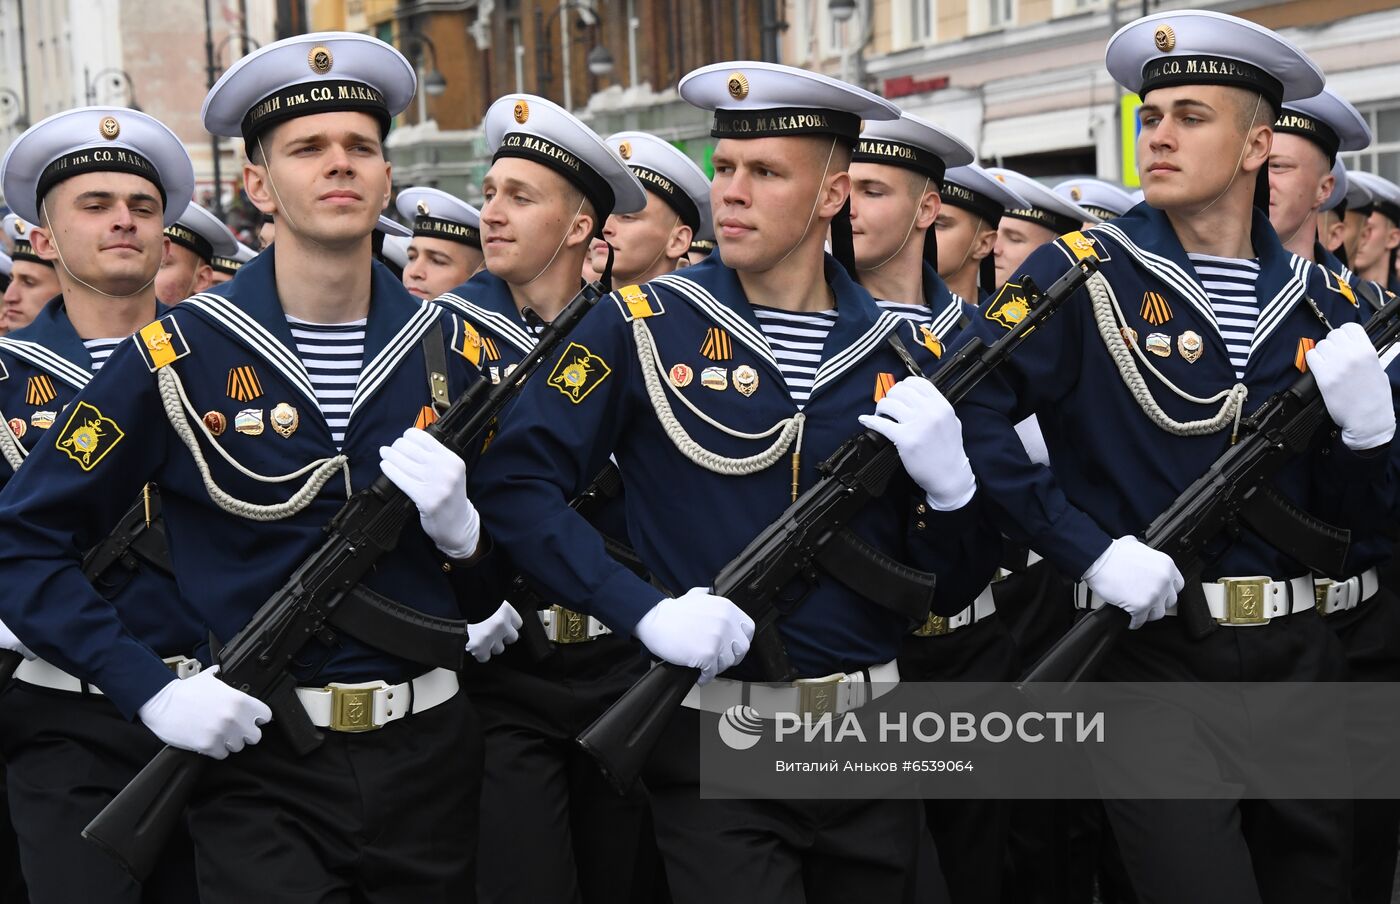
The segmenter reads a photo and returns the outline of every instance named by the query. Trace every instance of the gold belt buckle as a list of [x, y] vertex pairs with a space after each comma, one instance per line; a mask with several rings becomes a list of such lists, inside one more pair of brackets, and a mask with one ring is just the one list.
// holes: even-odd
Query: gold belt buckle
[[1320, 615], [1327, 615], [1329, 611], [1328, 606], [1330, 589], [1334, 586], [1335, 582], [1331, 579], [1317, 578], [1315, 581], [1315, 607]]
[[374, 721], [373, 696], [379, 686], [349, 686], [330, 684], [328, 688], [332, 694], [332, 702], [329, 728], [335, 732], [354, 733], [370, 731], [383, 727]]
[[551, 606], [551, 640], [561, 644], [571, 644], [589, 640], [587, 616], [556, 604]]
[[819, 718], [824, 715], [836, 713], [838, 698], [838, 686], [847, 678], [846, 673], [835, 673], [818, 678], [798, 679], [792, 683], [799, 691], [799, 714]]
[[914, 636], [923, 637], [948, 635], [952, 630], [947, 617], [930, 613], [923, 624], [914, 632]]
[[1236, 579], [1226, 578], [1221, 581], [1226, 590], [1226, 613], [1224, 618], [1217, 619], [1217, 623], [1235, 626], [1246, 625], [1261, 625], [1269, 623], [1270, 618], [1267, 614], [1265, 598], [1268, 579]]

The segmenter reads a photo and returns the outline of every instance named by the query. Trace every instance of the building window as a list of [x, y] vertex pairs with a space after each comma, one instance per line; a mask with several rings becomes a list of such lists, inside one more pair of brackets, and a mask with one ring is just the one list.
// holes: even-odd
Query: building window
[[1099, 9], [1105, 7], [1105, 0], [1053, 0], [1052, 13], [1055, 17], [1066, 16]]
[[1365, 151], [1340, 155], [1348, 169], [1357, 169], [1373, 173], [1393, 182], [1400, 182], [1400, 104], [1361, 108], [1376, 140]]
[[936, 0], [896, 0], [892, 9], [892, 29], [894, 46], [899, 49], [929, 44], [935, 40], [936, 30]]
[[1015, 25], [1015, 0], [969, 0], [969, 32], [974, 33], [1004, 29]]

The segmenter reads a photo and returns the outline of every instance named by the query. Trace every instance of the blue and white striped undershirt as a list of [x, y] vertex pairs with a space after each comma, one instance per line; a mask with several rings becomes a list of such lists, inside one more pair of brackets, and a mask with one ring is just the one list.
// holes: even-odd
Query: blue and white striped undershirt
[[309, 375], [319, 408], [328, 425], [337, 448], [343, 445], [353, 398], [363, 366], [366, 318], [340, 324], [317, 324], [286, 316], [298, 354]]
[[876, 299], [876, 303], [882, 310], [892, 312], [914, 323], [916, 327], [931, 325], [933, 317], [933, 311], [925, 304], [910, 304], [880, 299]]
[[1243, 380], [1259, 316], [1256, 285], [1260, 269], [1259, 262], [1252, 260], [1225, 258], [1191, 252], [1188, 256], [1208, 296], [1237, 379]]
[[123, 342], [124, 338], [100, 338], [83, 340], [84, 345], [88, 352], [91, 362], [91, 371], [95, 374], [101, 369], [107, 359], [118, 345]]
[[822, 351], [826, 339], [837, 320], [836, 310], [805, 313], [790, 312], [753, 305], [754, 314], [774, 356], [792, 398], [799, 409], [804, 407], [810, 396], [817, 371], [822, 361]]

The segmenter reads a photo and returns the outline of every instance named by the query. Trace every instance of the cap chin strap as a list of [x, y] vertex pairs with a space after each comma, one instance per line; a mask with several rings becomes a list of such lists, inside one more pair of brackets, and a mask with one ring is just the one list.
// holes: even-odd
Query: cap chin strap
[[259, 135], [257, 139], [258, 149], [263, 161], [263, 167], [267, 175], [267, 180], [278, 206], [278, 215], [285, 219], [298, 233], [300, 239], [325, 250], [332, 250], [308, 234], [300, 233], [286, 206], [282, 201], [274, 178], [271, 171], [270, 159], [266, 154]]
[[[833, 137], [826, 162], [821, 175], [812, 207], [808, 219], [800, 236], [782, 257], [771, 266], [775, 267], [779, 266], [805, 241], [820, 204], [824, 181], [829, 172], [829, 167], [834, 154], [834, 149], [838, 139]], [[833, 241], [833, 251], [837, 250]]]
[[[586, 198], [581, 198], [579, 205], [574, 214], [570, 219], [570, 224], [566, 229], [551, 257], [541, 270], [536, 273], [530, 280], [526, 281], [523, 285], [530, 285], [547, 272], [557, 258], [567, 240], [569, 232], [572, 228], [572, 223], [580, 214]], [[604, 274], [605, 285], [610, 283], [613, 255], [611, 247], [609, 244], [609, 255]]]
[[[657, 253], [640, 273], [644, 274], [650, 272], [660, 258], [664, 255], [666, 248], [669, 243], [669, 237]], [[667, 229], [668, 237], [680, 223], [680, 218], [678, 214], [673, 221], [672, 226]], [[611, 265], [612, 255], [612, 246], [608, 242], [609, 252], [609, 265]], [[604, 282], [610, 286], [610, 278]]]
[[[1247, 152], [1249, 139], [1247, 130], [1244, 142], [1231, 179], [1218, 195], [1199, 212], [1203, 213], [1208, 210], [1229, 191], [1241, 171], [1240, 167]], [[1265, 168], [1256, 179], [1262, 178], [1264, 182], [1263, 194], [1264, 198], [1263, 210], [1267, 215], [1268, 205], [1267, 162]], [[1250, 118], [1251, 128], [1263, 99], [1261, 94], [1256, 93], [1256, 104], [1253, 113]], [[1257, 180], [1253, 205], [1258, 206], [1260, 192]]]
[[[921, 204], [917, 206], [902, 241], [894, 251], [877, 265], [865, 269], [872, 272], [879, 270], [902, 252], [911, 236], [920, 213]], [[920, 200], [926, 194], [930, 180], [927, 176], [925, 184], [919, 193]]]
[[[159, 265], [149, 281], [130, 294], [120, 295], [109, 293], [98, 288], [85, 281], [75, 274], [67, 265], [56, 237], [56, 230], [50, 229], [47, 232], [49, 239], [53, 245], [61, 266], [70, 278], [87, 289], [101, 296], [117, 300], [124, 300], [139, 296], [152, 286], [156, 279], [159, 272]], [[46, 212], [46, 199], [40, 203], [44, 222], [53, 222]]]

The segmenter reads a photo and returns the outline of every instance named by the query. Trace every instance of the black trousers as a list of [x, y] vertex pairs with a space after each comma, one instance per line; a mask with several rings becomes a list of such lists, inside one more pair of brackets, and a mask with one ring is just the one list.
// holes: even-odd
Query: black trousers
[[161, 743], [142, 725], [126, 720], [105, 697], [45, 689], [16, 680], [0, 699], [0, 743], [5, 757], [10, 814], [19, 842], [20, 859], [30, 899], [35, 904], [188, 904], [198, 900], [189, 833], [177, 832], [156, 869], [143, 885], [135, 882], [107, 855], [81, 837], [81, 831], [162, 747]]
[[481, 715], [485, 741], [485, 774], [482, 796], [477, 885], [482, 904], [528, 902], [622, 904], [649, 899], [658, 870], [654, 843], [648, 831], [646, 794], [640, 788], [623, 797], [610, 788], [594, 761], [576, 745], [574, 738], [643, 674], [648, 666], [639, 646], [631, 640], [607, 636], [585, 643], [558, 645], [547, 660], [531, 664], [517, 646], [484, 665], [475, 665], [467, 670], [473, 699]]
[[[1391, 587], [1383, 584], [1375, 596], [1354, 609], [1328, 616], [1324, 620], [1336, 633], [1343, 645], [1352, 680], [1368, 682], [1400, 682], [1400, 599]], [[1357, 799], [1354, 808], [1352, 895], [1353, 904], [1390, 904], [1397, 865], [1397, 847], [1400, 843], [1400, 800]], [[1368, 714], [1380, 719], [1395, 719], [1395, 713]], [[1366, 787], [1366, 775], [1357, 777], [1362, 788]]]
[[20, 864], [18, 842], [9, 814], [8, 796], [5, 790], [5, 773], [2, 761], [0, 764], [0, 904], [27, 904], [28, 899]]
[[[936, 848], [941, 871], [952, 904], [998, 904], [1010, 828], [1010, 800], [984, 800], [932, 799], [924, 801], [926, 822]], [[904, 638], [898, 663], [902, 681], [947, 682], [955, 681], [992, 682], [1012, 681], [1018, 676], [1018, 655], [1007, 624], [996, 614], [944, 636]], [[917, 898], [920, 902], [937, 898], [936, 890], [920, 889]]]
[[260, 743], [213, 765], [189, 810], [202, 902], [206, 904], [454, 904], [474, 901], [474, 870], [482, 753], [479, 722], [466, 694], [460, 692], [449, 701], [373, 731], [355, 734], [325, 732], [322, 746], [304, 758], [295, 755], [272, 723]]
[[651, 759], [646, 778], [650, 790], [657, 840], [665, 863], [671, 893], [676, 904], [712, 904], [719, 901], [759, 904], [899, 904], [910, 898], [923, 816], [919, 800], [741, 800], [700, 798], [698, 754], [700, 718], [696, 710], [681, 708], [676, 712]]
[[[1349, 800], [1109, 800], [1104, 802], [1133, 890], [1144, 904], [1183, 901], [1228, 904], [1343, 904], [1350, 899], [1350, 849], [1352, 808]], [[1338, 681], [1347, 676], [1341, 645], [1316, 612], [1310, 609], [1259, 627], [1219, 628], [1202, 640], [1192, 640], [1175, 617], [1163, 619], [1128, 634], [1108, 660], [1100, 677], [1104, 681]], [[1171, 757], [1198, 778], [1214, 780], [1213, 769], [1224, 782], [1240, 772], [1240, 764], [1219, 761], [1207, 741], [1211, 728], [1196, 724], [1193, 714], [1143, 703], [1137, 731], [1151, 725], [1162, 744], [1178, 752]], [[1341, 739], [1345, 714], [1338, 714], [1336, 727], [1300, 725], [1294, 735], [1302, 745], [1316, 742], [1308, 733]], [[1133, 764], [1095, 762], [1096, 770], [1131, 769]]]

